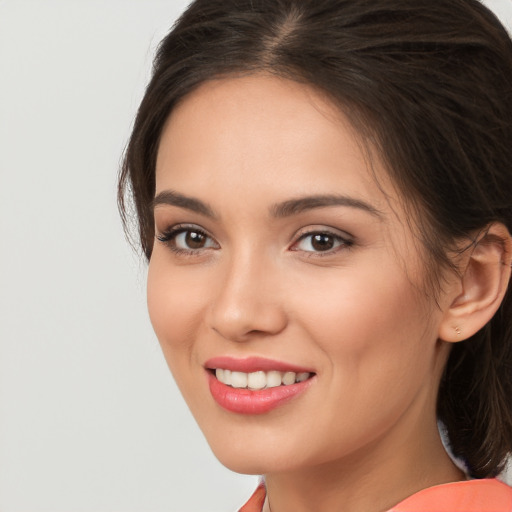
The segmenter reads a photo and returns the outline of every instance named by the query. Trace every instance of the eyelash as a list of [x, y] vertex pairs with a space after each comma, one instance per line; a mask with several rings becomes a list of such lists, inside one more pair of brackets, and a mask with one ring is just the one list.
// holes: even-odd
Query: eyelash
[[343, 236], [338, 233], [325, 229], [316, 230], [312, 230], [301, 234], [295, 243], [293, 243], [291, 250], [296, 251], [300, 251], [300, 249], [293, 248], [295, 247], [308, 238], [316, 236], [326, 236], [332, 238], [338, 245], [331, 249], [324, 251], [301, 251], [307, 254], [307, 257], [327, 257], [336, 254], [340, 251], [350, 249], [354, 244], [353, 238], [347, 235]]
[[194, 226], [188, 225], [176, 225], [161, 233], [156, 236], [157, 240], [168, 246], [175, 254], [187, 256], [196, 256], [200, 255], [202, 250], [211, 248], [210, 247], [193, 249], [191, 248], [187, 249], [176, 247], [176, 239], [180, 234], [187, 233], [195, 233], [203, 236], [210, 240], [214, 239], [203, 230]]
[[[156, 236], [157, 240], [169, 247], [175, 254], [187, 256], [197, 256], [201, 254], [203, 250], [214, 248], [218, 248], [218, 244], [203, 230], [194, 226], [188, 225], [176, 225], [161, 233]], [[308, 238], [316, 236], [326, 236], [332, 238], [338, 245], [331, 249], [324, 251], [302, 251], [308, 258], [313, 257], [324, 257], [331, 256], [342, 250], [350, 249], [354, 244], [353, 238], [348, 236], [343, 236], [337, 233], [327, 230], [319, 230], [307, 231], [301, 234], [297, 240], [291, 246], [290, 250], [295, 251], [300, 251], [300, 249], [294, 248]], [[184, 249], [176, 246], [176, 238], [182, 233], [195, 233], [205, 237], [208, 240], [213, 241], [217, 247], [204, 247], [193, 249], [194, 248]]]

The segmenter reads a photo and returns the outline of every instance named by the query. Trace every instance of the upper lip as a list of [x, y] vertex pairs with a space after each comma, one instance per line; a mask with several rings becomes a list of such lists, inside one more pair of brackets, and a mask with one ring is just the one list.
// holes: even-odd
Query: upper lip
[[205, 364], [205, 368], [210, 369], [215, 369], [219, 368], [248, 373], [259, 371], [276, 371], [302, 373], [315, 373], [310, 369], [286, 362], [259, 357], [236, 358], [229, 356], [218, 356], [207, 360]]

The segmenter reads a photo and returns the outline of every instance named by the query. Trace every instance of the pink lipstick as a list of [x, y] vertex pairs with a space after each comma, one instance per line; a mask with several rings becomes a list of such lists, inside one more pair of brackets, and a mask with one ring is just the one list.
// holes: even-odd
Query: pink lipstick
[[256, 357], [240, 359], [228, 357], [216, 357], [207, 361], [205, 366], [208, 371], [209, 388], [213, 398], [220, 406], [229, 411], [241, 414], [262, 414], [270, 411], [296, 397], [307, 390], [312, 383], [315, 375], [310, 369], [277, 361]]

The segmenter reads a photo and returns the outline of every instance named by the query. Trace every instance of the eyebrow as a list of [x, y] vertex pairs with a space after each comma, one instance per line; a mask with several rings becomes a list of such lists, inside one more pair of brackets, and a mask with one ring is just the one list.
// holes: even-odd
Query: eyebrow
[[209, 205], [198, 199], [187, 196], [172, 190], [165, 190], [156, 195], [152, 202], [152, 207], [153, 209], [161, 205], [170, 205], [180, 207], [213, 219], [217, 217], [216, 216], [213, 210]]
[[[359, 209], [364, 211], [376, 217], [383, 218], [384, 214], [376, 208], [362, 200], [343, 195], [331, 195], [315, 195], [296, 198], [272, 205], [270, 209], [271, 216], [277, 218], [283, 218], [299, 214], [313, 209], [337, 206], [341, 206]], [[213, 219], [217, 219], [217, 216], [212, 208], [206, 203], [198, 199], [184, 195], [178, 192], [171, 190], [166, 190], [157, 194], [152, 203], [153, 210], [156, 206], [164, 205], [168, 205], [180, 207]]]
[[309, 210], [320, 208], [336, 206], [341, 206], [359, 209], [364, 211], [376, 217], [383, 218], [384, 214], [376, 208], [362, 200], [343, 195], [334, 195], [316, 195], [303, 197], [286, 201], [272, 206], [270, 211], [273, 217], [282, 218], [302, 213]]

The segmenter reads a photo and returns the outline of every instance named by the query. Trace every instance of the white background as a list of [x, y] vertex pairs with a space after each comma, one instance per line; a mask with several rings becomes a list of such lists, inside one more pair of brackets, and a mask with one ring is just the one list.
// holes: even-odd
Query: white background
[[[0, 0], [0, 512], [234, 512], [255, 487], [256, 478], [231, 474], [214, 459], [174, 385], [149, 324], [145, 304], [145, 265], [125, 243], [116, 207], [116, 176], [122, 151], [146, 83], [155, 46], [187, 4], [186, 0]], [[487, 1], [512, 28], [512, 0]]]

